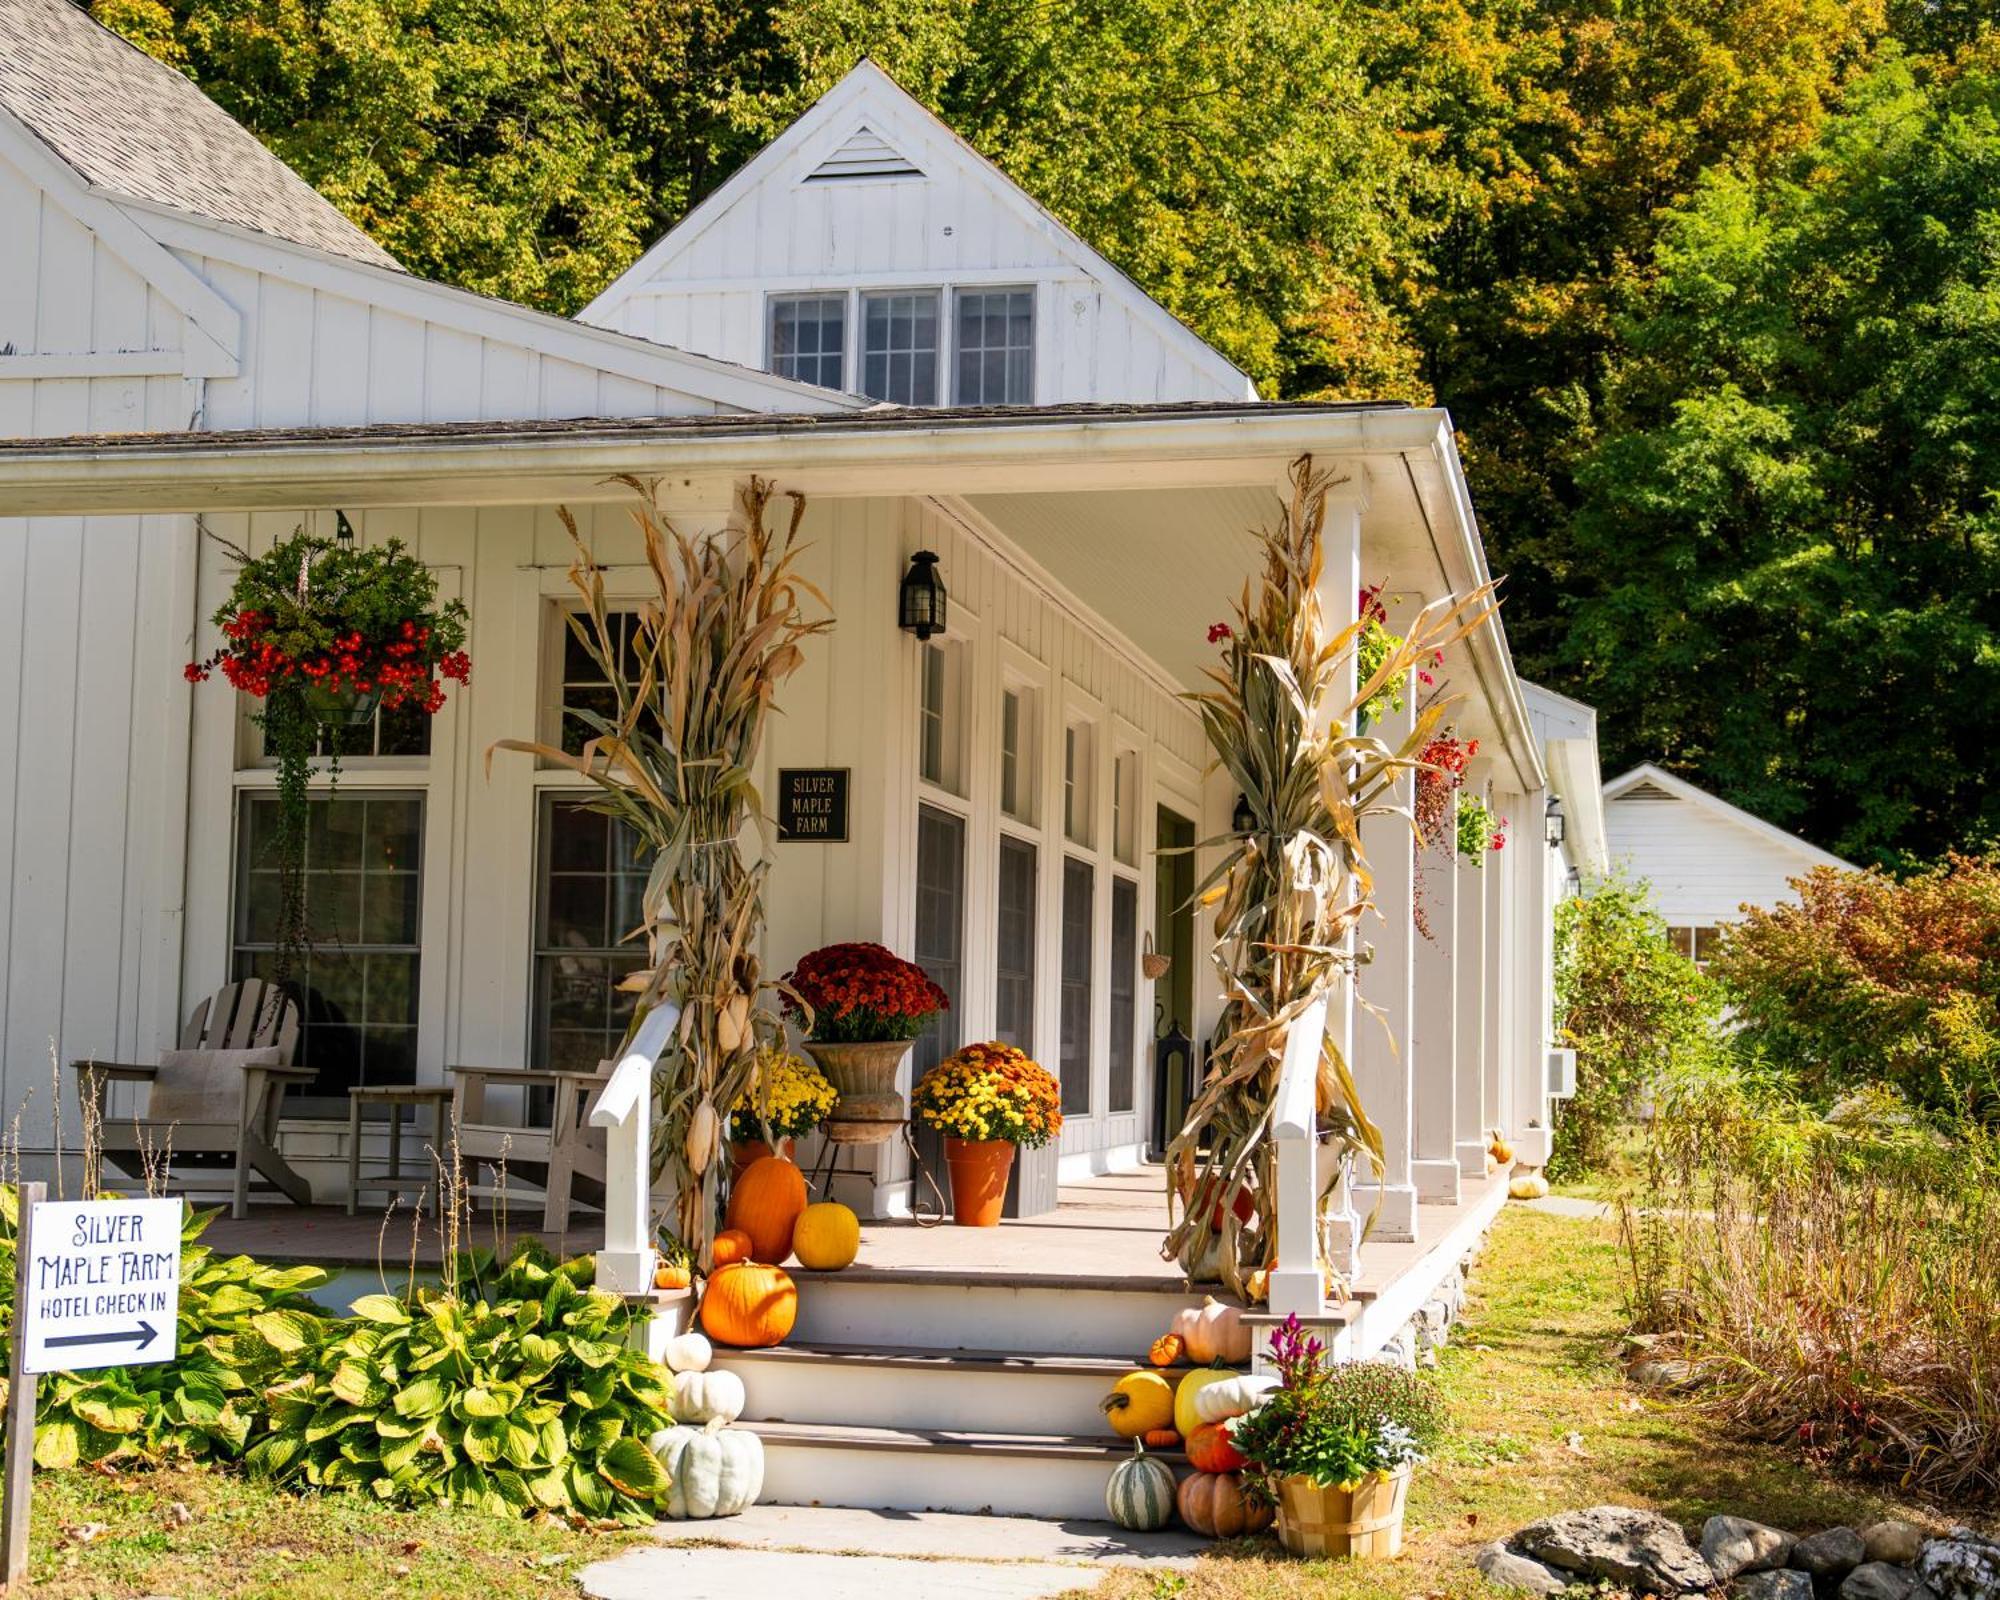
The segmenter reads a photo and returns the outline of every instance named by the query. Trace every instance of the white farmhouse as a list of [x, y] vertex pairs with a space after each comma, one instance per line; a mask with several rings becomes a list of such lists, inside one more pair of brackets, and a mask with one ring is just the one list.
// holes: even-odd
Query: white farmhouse
[[1820, 866], [1850, 872], [1854, 865], [1733, 805], [1654, 764], [1645, 763], [1604, 784], [1604, 808], [1612, 866], [1650, 886], [1653, 902], [1682, 953], [1705, 963], [1720, 927], [1740, 920], [1745, 907], [1769, 907], [1798, 900], [1790, 882]]

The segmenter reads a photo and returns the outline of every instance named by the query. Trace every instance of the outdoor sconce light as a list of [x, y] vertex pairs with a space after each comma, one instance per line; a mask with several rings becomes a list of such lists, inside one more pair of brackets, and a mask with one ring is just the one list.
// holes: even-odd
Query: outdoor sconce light
[[946, 589], [936, 570], [938, 558], [934, 552], [919, 550], [914, 556], [900, 586], [899, 627], [924, 641], [946, 628], [948, 598]]
[[1545, 826], [1547, 843], [1552, 847], [1560, 847], [1565, 837], [1565, 815], [1560, 800], [1552, 793], [1547, 800], [1545, 810]]
[[1256, 824], [1255, 814], [1246, 795], [1239, 793], [1232, 814], [1232, 830], [1239, 835], [1244, 835], [1254, 831]]

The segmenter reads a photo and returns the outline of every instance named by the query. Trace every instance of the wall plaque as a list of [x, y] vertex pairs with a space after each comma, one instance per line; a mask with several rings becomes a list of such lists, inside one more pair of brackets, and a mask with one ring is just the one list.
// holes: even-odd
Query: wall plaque
[[778, 778], [778, 837], [780, 842], [846, 842], [848, 838], [848, 802], [850, 769], [842, 768], [779, 769]]

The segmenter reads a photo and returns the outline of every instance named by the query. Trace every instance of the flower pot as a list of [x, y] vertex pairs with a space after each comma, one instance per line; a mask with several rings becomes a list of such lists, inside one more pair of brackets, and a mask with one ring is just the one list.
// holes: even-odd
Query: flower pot
[[327, 726], [364, 726], [372, 720], [381, 700], [381, 691], [330, 690], [318, 685], [309, 685], [303, 690], [302, 701], [307, 711], [320, 723]]
[[1393, 1473], [1372, 1475], [1351, 1488], [1322, 1485], [1300, 1474], [1281, 1479], [1277, 1523], [1280, 1542], [1289, 1553], [1311, 1557], [1348, 1557], [1365, 1560], [1394, 1558], [1401, 1552], [1404, 1515], [1411, 1469], [1408, 1465]]
[[1014, 1143], [1004, 1140], [968, 1140], [947, 1136], [945, 1146], [956, 1223], [961, 1226], [996, 1227], [1002, 1218], [1009, 1173], [1015, 1154]]
[[[762, 1139], [731, 1141], [729, 1148], [732, 1166], [732, 1180], [739, 1178], [748, 1167], [757, 1160], [774, 1153], [771, 1146]], [[796, 1139], [787, 1136], [780, 1143], [779, 1152], [786, 1160], [796, 1161]]]
[[897, 1083], [901, 1063], [914, 1044], [911, 1039], [854, 1043], [806, 1042], [804, 1046], [839, 1095], [824, 1132], [834, 1143], [879, 1142], [887, 1133], [864, 1139], [844, 1138], [838, 1124], [864, 1123], [876, 1127], [886, 1123], [900, 1124], [906, 1114]]

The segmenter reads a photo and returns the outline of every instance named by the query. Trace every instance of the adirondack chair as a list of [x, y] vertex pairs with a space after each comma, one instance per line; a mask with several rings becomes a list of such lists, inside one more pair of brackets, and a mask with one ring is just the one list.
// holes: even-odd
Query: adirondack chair
[[[602, 1062], [596, 1072], [464, 1066], [450, 1068], [456, 1080], [454, 1115], [457, 1153], [470, 1183], [477, 1183], [480, 1168], [492, 1169], [494, 1186], [518, 1176], [542, 1188], [544, 1194], [542, 1231], [566, 1234], [575, 1201], [603, 1208], [606, 1152], [604, 1132], [588, 1125], [587, 1109], [606, 1081], [611, 1062]], [[486, 1103], [489, 1087], [520, 1088], [521, 1116], [519, 1121], [501, 1120]], [[531, 1089], [552, 1091], [548, 1116], [538, 1117]]]
[[[245, 1217], [254, 1172], [266, 1181], [258, 1188], [280, 1192], [300, 1206], [311, 1204], [311, 1186], [287, 1164], [276, 1148], [284, 1089], [313, 1080], [311, 1070], [291, 1065], [301, 1029], [297, 1004], [262, 979], [227, 984], [195, 1008], [181, 1034], [179, 1049], [152, 1066], [82, 1060], [72, 1062], [80, 1104], [101, 1129], [103, 1157], [131, 1176], [145, 1178], [151, 1165], [165, 1162], [171, 1180], [181, 1187], [218, 1189], [222, 1184], [182, 1183], [190, 1174], [228, 1174], [233, 1217]], [[108, 1084], [123, 1081], [149, 1084], [147, 1111], [130, 1120], [113, 1119], [103, 1112]], [[217, 1051], [246, 1052], [235, 1057], [206, 1057]]]

